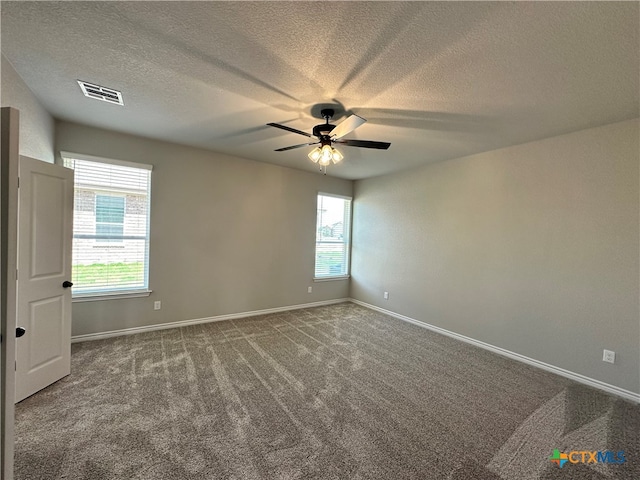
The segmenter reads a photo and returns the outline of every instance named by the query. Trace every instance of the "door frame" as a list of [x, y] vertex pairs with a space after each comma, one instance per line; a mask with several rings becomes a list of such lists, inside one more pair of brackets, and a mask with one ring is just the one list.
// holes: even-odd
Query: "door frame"
[[0, 477], [4, 480], [12, 480], [14, 463], [15, 379], [15, 341], [17, 306], [17, 240], [18, 218], [18, 178], [19, 156], [19, 111], [13, 108], [3, 107], [1, 111], [0, 192], [0, 222], [2, 227], [0, 241], [0, 332], [2, 336], [0, 344]]

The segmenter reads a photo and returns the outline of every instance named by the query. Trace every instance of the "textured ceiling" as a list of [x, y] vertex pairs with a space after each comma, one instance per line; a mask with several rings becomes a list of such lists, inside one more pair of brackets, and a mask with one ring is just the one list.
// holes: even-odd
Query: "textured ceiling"
[[[639, 116], [639, 4], [635, 2], [118, 2], [2, 2], [1, 50], [46, 108], [57, 118], [199, 147], [265, 162], [313, 171], [317, 168], [305, 157], [309, 148], [276, 153], [273, 149], [305, 142], [305, 137], [264, 125], [275, 121], [310, 133], [322, 102], [336, 104], [339, 110], [364, 116], [368, 122], [345, 138], [392, 142], [390, 149], [382, 152], [344, 146], [345, 161], [329, 168], [328, 174], [351, 179], [363, 178]], [[123, 91], [124, 108], [83, 97], [75, 80], [79, 79]]]

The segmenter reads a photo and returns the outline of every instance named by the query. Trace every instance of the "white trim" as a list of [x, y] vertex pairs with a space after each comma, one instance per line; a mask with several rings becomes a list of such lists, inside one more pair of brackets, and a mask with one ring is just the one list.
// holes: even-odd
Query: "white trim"
[[328, 196], [331, 197], [343, 199], [353, 201], [353, 197], [352, 196], [348, 196], [331, 193], [320, 191], [318, 191], [318, 195]]
[[152, 290], [139, 290], [135, 291], [110, 292], [102, 294], [98, 293], [93, 293], [77, 294], [72, 297], [72, 303], [87, 302], [95, 301], [114, 300], [131, 298], [148, 297], [152, 292]]
[[349, 302], [349, 298], [336, 299], [274, 308], [245, 312], [215, 316], [211, 317], [179, 321], [132, 328], [96, 333], [72, 336], [71, 343], [77, 343], [85, 341], [99, 340], [108, 338], [147, 332], [167, 329], [178, 328], [193, 325], [248, 317], [301, 309], [335, 304]]
[[154, 165], [133, 162], [103, 157], [96, 156], [85, 154], [81, 154], [64, 151], [60, 151], [60, 154], [63, 159], [73, 159], [97, 162], [116, 165], [152, 171]]
[[351, 298], [351, 302], [427, 329], [481, 348], [509, 358], [556, 374], [575, 381], [607, 392], [621, 397], [636, 403], [640, 403], [640, 393], [633, 392], [583, 375], [510, 351], [433, 325], [361, 301]]
[[341, 275], [341, 276], [321, 277], [314, 277], [313, 280], [315, 282], [323, 282], [339, 280], [348, 280], [350, 277], [350, 275]]

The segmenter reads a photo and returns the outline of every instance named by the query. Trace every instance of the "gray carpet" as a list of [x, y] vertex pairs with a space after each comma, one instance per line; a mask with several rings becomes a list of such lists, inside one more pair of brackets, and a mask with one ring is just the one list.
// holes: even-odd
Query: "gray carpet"
[[[341, 304], [82, 343], [73, 345], [72, 374], [16, 406], [16, 478], [20, 480], [57, 479], [445, 479], [452, 480], [545, 479], [640, 479], [640, 407], [570, 381], [350, 303]], [[548, 459], [556, 447], [562, 451], [578, 450], [625, 451], [625, 464], [567, 464], [560, 468]]]

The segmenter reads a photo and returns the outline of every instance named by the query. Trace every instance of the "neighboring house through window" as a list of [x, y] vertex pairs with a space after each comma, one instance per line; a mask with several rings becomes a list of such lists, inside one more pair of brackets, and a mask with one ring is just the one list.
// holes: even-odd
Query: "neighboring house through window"
[[96, 194], [95, 199], [96, 237], [105, 241], [110, 241], [123, 242], [125, 207], [125, 197], [101, 194]]
[[344, 277], [349, 276], [351, 215], [351, 198], [328, 194], [320, 193], [317, 198], [317, 215], [315, 261], [315, 279], [327, 279]]
[[148, 274], [150, 180], [152, 166], [62, 152], [64, 165], [75, 170], [75, 185], [72, 278], [74, 298], [114, 295], [136, 295], [149, 293]]

